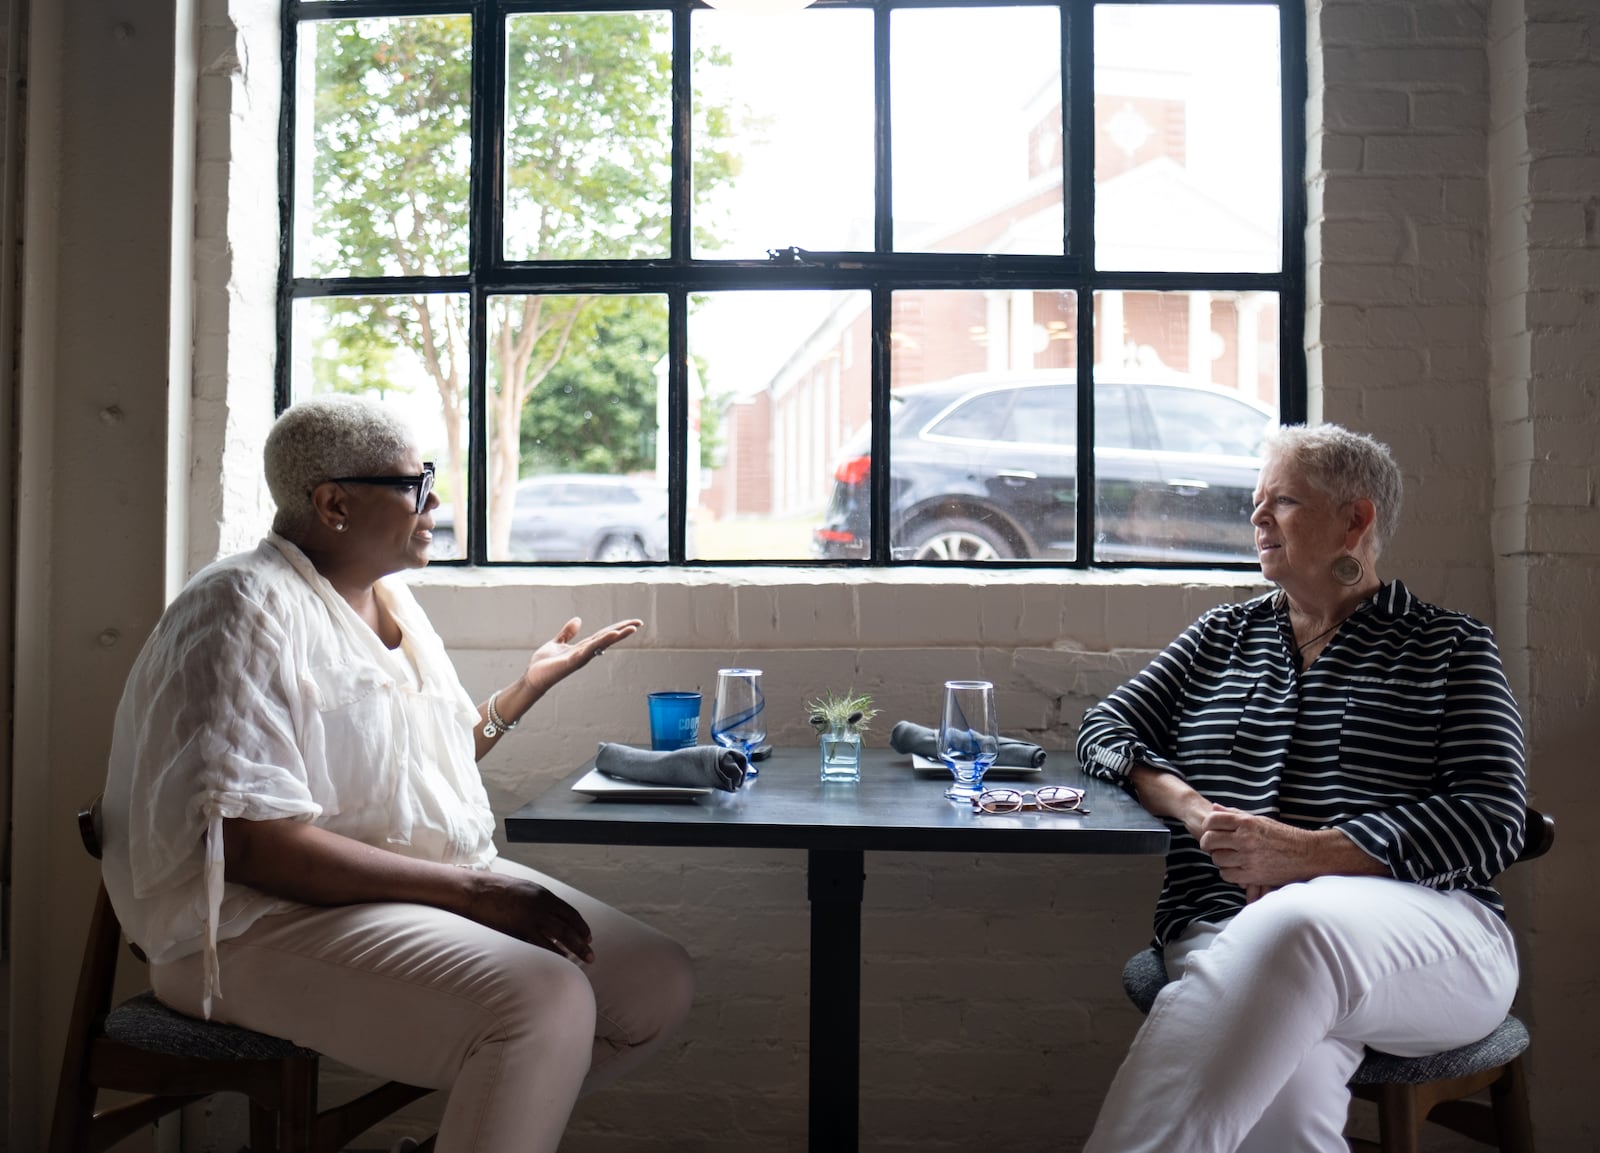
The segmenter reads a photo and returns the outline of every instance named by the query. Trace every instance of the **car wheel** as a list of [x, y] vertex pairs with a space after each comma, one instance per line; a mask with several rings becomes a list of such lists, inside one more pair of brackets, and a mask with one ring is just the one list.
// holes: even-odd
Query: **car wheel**
[[977, 561], [1014, 558], [1016, 552], [1005, 538], [987, 526], [972, 520], [953, 518], [932, 522], [919, 528], [914, 534], [911, 549], [913, 557], [920, 560]]
[[618, 563], [639, 562], [648, 559], [638, 538], [628, 535], [613, 535], [605, 538], [596, 549], [593, 559], [597, 561]]

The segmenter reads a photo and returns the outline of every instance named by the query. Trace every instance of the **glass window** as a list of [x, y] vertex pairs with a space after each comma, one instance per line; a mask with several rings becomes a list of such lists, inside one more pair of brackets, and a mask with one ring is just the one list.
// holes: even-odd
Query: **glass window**
[[897, 250], [1061, 255], [1065, 248], [1065, 224], [1059, 185], [1063, 137], [1060, 9], [1053, 7], [896, 9], [891, 16], [891, 132], [896, 246]]
[[1059, 446], [1076, 450], [1076, 387], [1062, 385], [1017, 389], [1006, 432], [1007, 440]]
[[941, 438], [994, 441], [1004, 439], [1017, 439], [1011, 417], [1016, 395], [1010, 390], [984, 393], [962, 403], [947, 415], [935, 422], [927, 431], [926, 435]]
[[[365, 0], [361, 5], [286, 5], [287, 91], [279, 407], [317, 389], [366, 392], [407, 408], [439, 467], [436, 558], [474, 564], [898, 563], [1241, 564], [1236, 501], [1267, 422], [1304, 417], [1302, 167], [1304, 6], [1296, 0], [1190, 4], [1179, 0], [1001, 0], [996, 4], [853, 0], [769, 20], [666, 0], [584, 9], [562, 0]], [[1093, 468], [1079, 456], [1080, 421], [1094, 432]]]
[[1151, 271], [1275, 272], [1282, 267], [1282, 88], [1278, 12], [1267, 6], [1102, 4], [1095, 8], [1095, 228], [1097, 264], [1105, 269]]
[[345, 19], [300, 24], [295, 84], [295, 198], [294, 268], [299, 276], [450, 276], [468, 271], [468, 202], [471, 173], [471, 17], [464, 15], [441, 17]]
[[506, 19], [505, 117], [502, 132], [504, 155], [504, 249], [508, 261], [663, 257], [669, 254], [671, 19], [666, 12], [523, 14]]

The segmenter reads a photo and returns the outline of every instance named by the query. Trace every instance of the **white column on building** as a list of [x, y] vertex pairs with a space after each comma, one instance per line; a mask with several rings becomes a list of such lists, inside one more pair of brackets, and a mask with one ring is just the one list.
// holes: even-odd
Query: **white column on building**
[[986, 349], [986, 368], [990, 371], [1002, 371], [1008, 367], [1009, 295], [1002, 291], [990, 291], [985, 293], [987, 342]]
[[1188, 292], [1188, 373], [1196, 383], [1211, 383], [1213, 379], [1211, 312], [1211, 293], [1202, 291]]
[[1031, 290], [1012, 290], [1009, 296], [1010, 327], [1008, 336], [1009, 352], [1009, 367], [1014, 370], [1025, 370], [1033, 368], [1034, 324], [1033, 295]]
[[1236, 310], [1236, 338], [1237, 356], [1236, 385], [1241, 393], [1253, 399], [1260, 398], [1260, 368], [1259, 359], [1261, 314], [1268, 294], [1256, 292], [1244, 292], [1239, 294]]
[[1099, 363], [1115, 370], [1122, 370], [1127, 360], [1127, 334], [1125, 330], [1124, 299], [1121, 291], [1109, 290], [1098, 293], [1100, 309], [1099, 319], [1100, 344]]

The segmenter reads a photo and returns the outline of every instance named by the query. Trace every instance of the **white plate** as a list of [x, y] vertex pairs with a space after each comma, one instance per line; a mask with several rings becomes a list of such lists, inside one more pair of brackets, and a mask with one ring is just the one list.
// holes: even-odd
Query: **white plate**
[[609, 776], [596, 769], [592, 769], [572, 785], [572, 791], [598, 799], [634, 801], [649, 800], [673, 800], [690, 801], [710, 794], [713, 790], [708, 787], [685, 787], [658, 785]]
[[[985, 773], [985, 779], [1028, 779], [1044, 775], [1043, 767], [1025, 766], [1008, 766], [994, 765]], [[911, 754], [911, 759], [914, 770], [920, 773], [932, 773], [944, 776], [949, 776], [950, 771], [942, 762], [931, 760], [916, 754]]]

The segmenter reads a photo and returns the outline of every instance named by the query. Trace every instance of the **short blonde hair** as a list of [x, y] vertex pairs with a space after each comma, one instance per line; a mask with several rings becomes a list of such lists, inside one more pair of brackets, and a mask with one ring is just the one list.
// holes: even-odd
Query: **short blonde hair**
[[310, 529], [315, 516], [310, 493], [318, 485], [339, 476], [381, 475], [417, 448], [410, 425], [378, 401], [352, 395], [330, 394], [306, 399], [285, 410], [271, 428], [264, 449], [265, 478], [277, 509], [273, 522], [275, 532], [298, 543]]
[[1387, 446], [1368, 436], [1332, 423], [1315, 426], [1293, 425], [1272, 428], [1265, 440], [1262, 457], [1287, 462], [1311, 484], [1342, 506], [1361, 498], [1371, 500], [1377, 510], [1372, 541], [1375, 557], [1397, 530], [1403, 501], [1403, 478]]

